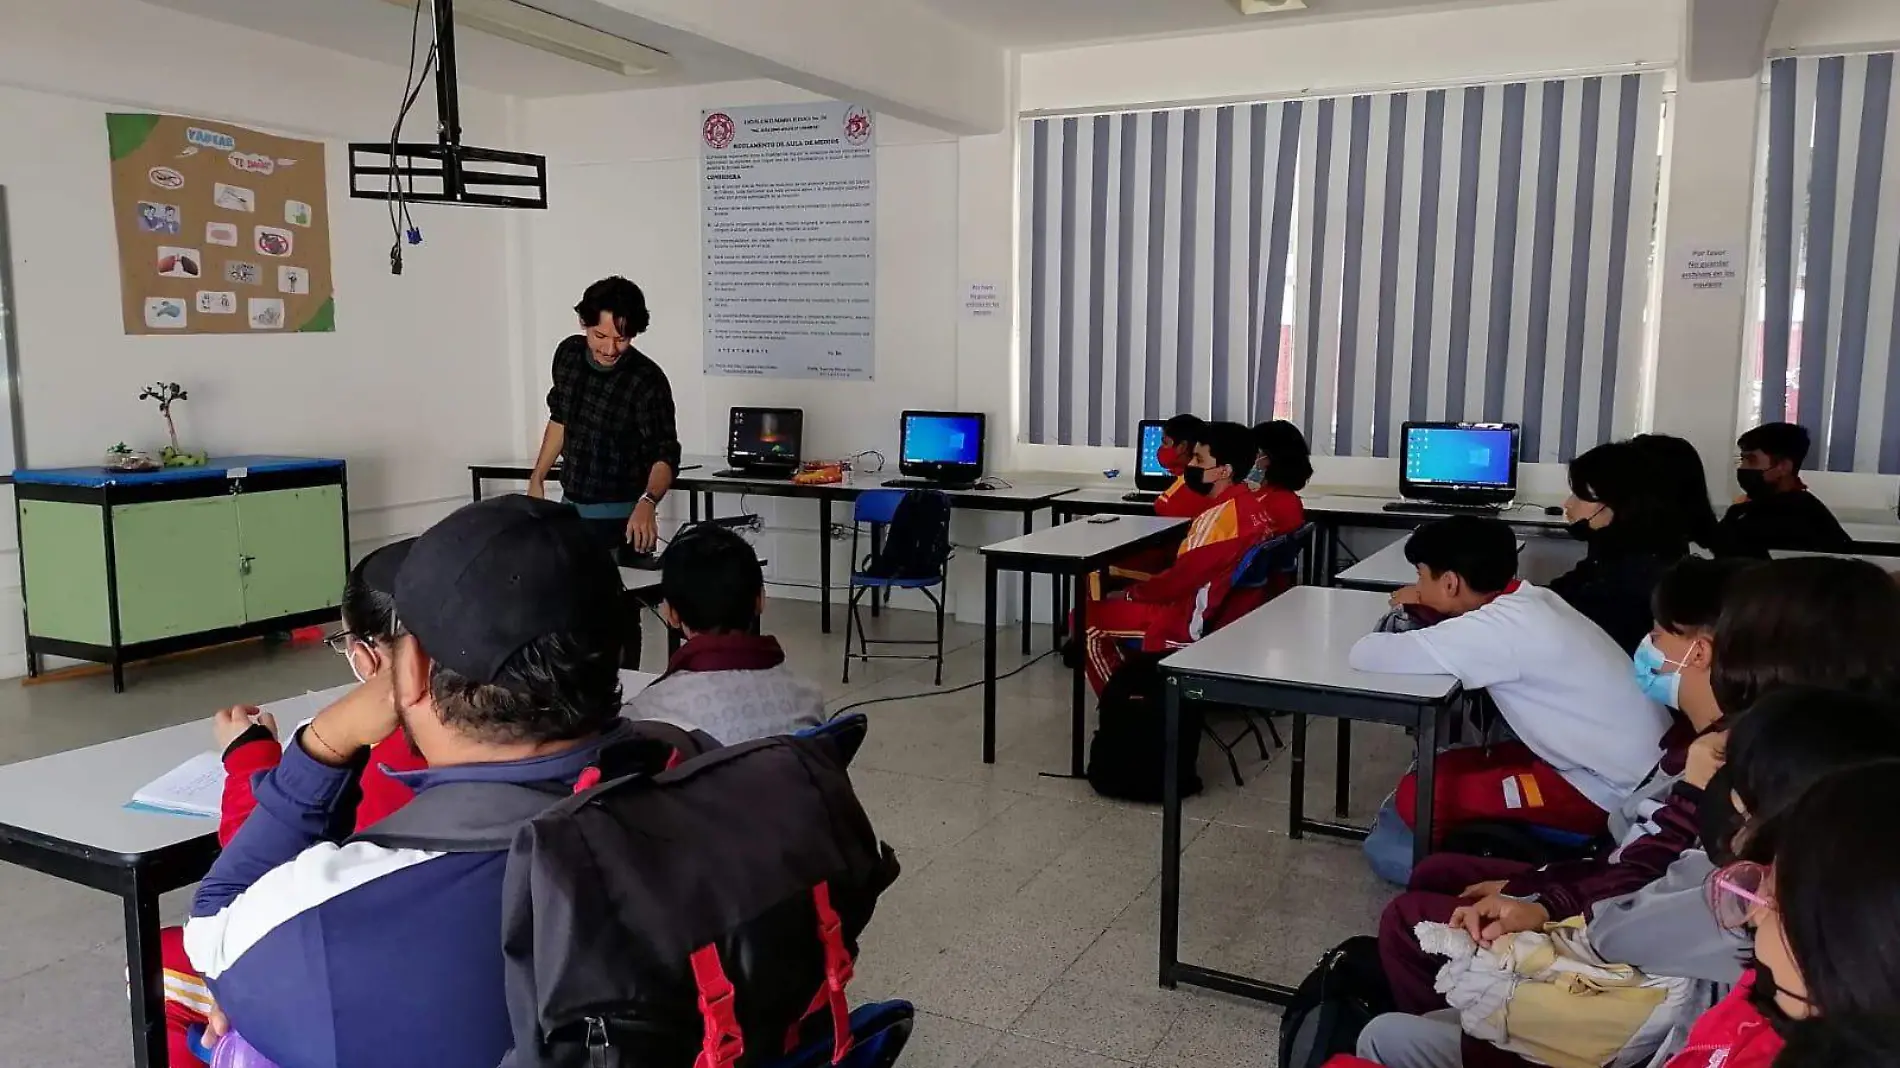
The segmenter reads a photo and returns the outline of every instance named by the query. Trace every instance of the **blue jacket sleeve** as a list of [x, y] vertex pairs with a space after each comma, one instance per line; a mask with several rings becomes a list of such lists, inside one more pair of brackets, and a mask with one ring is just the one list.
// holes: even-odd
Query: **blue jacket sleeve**
[[278, 766], [260, 778], [253, 788], [257, 806], [198, 887], [191, 910], [194, 918], [216, 914], [267, 873], [292, 859], [322, 839], [351, 775], [350, 768], [332, 768], [307, 755], [294, 737]]

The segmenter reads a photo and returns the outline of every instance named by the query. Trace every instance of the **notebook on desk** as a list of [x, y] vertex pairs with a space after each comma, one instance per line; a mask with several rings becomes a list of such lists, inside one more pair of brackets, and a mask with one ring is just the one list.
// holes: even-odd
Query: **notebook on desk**
[[[225, 775], [221, 752], [208, 751], [196, 755], [137, 790], [124, 808], [206, 818], [220, 816]], [[317, 713], [353, 689], [353, 683], [320, 691], [314, 691], [266, 704], [260, 709], [276, 718], [284, 739], [294, 735], [297, 728], [315, 718]]]

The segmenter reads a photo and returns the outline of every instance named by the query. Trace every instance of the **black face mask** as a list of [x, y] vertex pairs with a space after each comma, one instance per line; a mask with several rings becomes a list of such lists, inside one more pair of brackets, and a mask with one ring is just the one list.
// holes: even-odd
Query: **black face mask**
[[1757, 959], [1751, 959], [1746, 968], [1754, 975], [1747, 999], [1750, 1006], [1756, 1010], [1777, 1034], [1785, 1037], [1791, 1028], [1799, 1022], [1782, 1008], [1776, 996], [1780, 991], [1769, 968]]
[[1722, 767], [1713, 774], [1697, 807], [1698, 835], [1712, 862], [1719, 866], [1731, 863], [1736, 859], [1733, 849], [1734, 838], [1744, 823], [1743, 816], [1733, 807], [1732, 774], [1728, 767]]
[[1565, 529], [1569, 536], [1578, 541], [1587, 542], [1591, 540], [1596, 531], [1590, 525], [1590, 519], [1580, 519], [1567, 525]]
[[1738, 484], [1742, 490], [1749, 498], [1758, 500], [1769, 494], [1766, 471], [1745, 468], [1737, 470], [1736, 476]]
[[1196, 493], [1204, 495], [1209, 493], [1212, 487], [1207, 483], [1208, 469], [1190, 465], [1183, 470], [1182, 477], [1187, 488]]

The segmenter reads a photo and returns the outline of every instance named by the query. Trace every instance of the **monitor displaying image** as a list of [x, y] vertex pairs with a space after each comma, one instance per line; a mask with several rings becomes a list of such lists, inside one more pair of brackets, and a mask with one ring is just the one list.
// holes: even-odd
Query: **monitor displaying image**
[[1517, 426], [1511, 424], [1406, 424], [1402, 449], [1402, 484], [1423, 488], [1436, 488], [1492, 490], [1515, 490], [1516, 480]]
[[1160, 451], [1164, 435], [1164, 424], [1156, 421], [1144, 421], [1140, 427], [1137, 474], [1140, 478], [1165, 479], [1172, 477], [1160, 460]]
[[906, 464], [975, 466], [980, 464], [983, 440], [983, 419], [973, 414], [910, 413], [905, 416], [901, 439], [901, 463]]
[[801, 457], [802, 409], [732, 408], [730, 419], [730, 433], [727, 452], [729, 461], [738, 464], [789, 466], [797, 464]]

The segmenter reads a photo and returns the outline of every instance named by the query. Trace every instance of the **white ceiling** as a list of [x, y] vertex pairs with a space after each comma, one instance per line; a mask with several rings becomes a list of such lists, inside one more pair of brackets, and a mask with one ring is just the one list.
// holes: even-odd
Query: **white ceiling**
[[1531, 0], [1308, 0], [1304, 11], [1252, 16], [1241, 16], [1233, 0], [912, 0], [1002, 45], [1022, 49], [1042, 49], [1121, 39], [1181, 35], [1233, 29], [1269, 28], [1318, 19], [1344, 19], [1519, 3]]
[[[406, 67], [412, 14], [383, 0], [144, 0], [152, 4], [380, 62]], [[734, 76], [714, 62], [678, 52], [659, 75], [634, 78], [623, 77], [512, 42], [458, 27], [456, 42], [460, 84], [489, 91], [527, 97], [558, 96], [720, 81]], [[421, 34], [427, 40], [429, 15], [425, 1]]]

